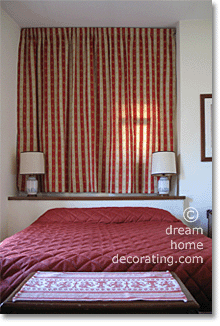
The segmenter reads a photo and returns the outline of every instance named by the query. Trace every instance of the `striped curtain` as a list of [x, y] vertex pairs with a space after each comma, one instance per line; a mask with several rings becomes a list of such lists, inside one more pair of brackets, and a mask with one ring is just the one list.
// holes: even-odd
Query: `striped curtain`
[[17, 181], [19, 190], [25, 190], [25, 177], [19, 175], [19, 161], [20, 151], [41, 151], [45, 153], [46, 165], [46, 172], [42, 180], [42, 192], [95, 192], [118, 193], [154, 193], [154, 179], [151, 175], [151, 163], [152, 151], [174, 150], [174, 116], [176, 104], [175, 37], [175, 29], [123, 28], [33, 28], [22, 29], [19, 47], [18, 72], [18, 124], [17, 157], [18, 176]]

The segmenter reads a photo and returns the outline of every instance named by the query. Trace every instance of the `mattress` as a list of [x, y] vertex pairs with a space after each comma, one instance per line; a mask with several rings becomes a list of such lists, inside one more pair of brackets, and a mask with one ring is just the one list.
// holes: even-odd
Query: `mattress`
[[137, 207], [108, 207], [104, 208], [59, 208], [48, 210], [27, 228], [4, 240], [0, 245], [1, 265], [1, 303], [31, 272], [40, 271], [93, 272], [113, 272], [164, 271], [168, 270], [176, 273], [200, 305], [202, 310], [210, 310], [212, 295], [212, 240], [199, 233], [197, 229], [190, 229], [168, 212], [162, 209]]

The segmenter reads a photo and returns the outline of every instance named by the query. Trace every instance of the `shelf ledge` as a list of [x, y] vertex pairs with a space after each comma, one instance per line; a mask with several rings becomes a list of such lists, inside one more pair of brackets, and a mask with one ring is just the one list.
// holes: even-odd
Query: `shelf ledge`
[[132, 195], [119, 195], [111, 196], [113, 195], [107, 196], [94, 196], [90, 195], [86, 196], [85, 195], [71, 196], [61, 196], [39, 195], [35, 197], [19, 196], [10, 196], [9, 195], [8, 200], [35, 200], [39, 201], [41, 200], [48, 201], [48, 200], [52, 201], [56, 201], [60, 200], [67, 201], [93, 200], [99, 201], [102, 200], [154, 200], [183, 200], [187, 197], [185, 196], [163, 196], [159, 195], [155, 196], [145, 195], [136, 195], [138, 196]]

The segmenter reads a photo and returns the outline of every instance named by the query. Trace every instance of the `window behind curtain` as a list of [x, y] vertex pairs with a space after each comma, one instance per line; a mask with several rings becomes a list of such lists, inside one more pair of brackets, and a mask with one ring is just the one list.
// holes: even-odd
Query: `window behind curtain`
[[[19, 47], [18, 72], [18, 127], [17, 156], [19, 173], [19, 156], [21, 151], [41, 151], [45, 153], [46, 165], [46, 173], [42, 181], [42, 192], [95, 192], [118, 193], [154, 193], [154, 179], [151, 175], [151, 163], [152, 151], [174, 150], [174, 114], [176, 105], [175, 36], [175, 29], [123, 28], [33, 28], [22, 30]], [[19, 190], [25, 190], [25, 178], [18, 174], [17, 181]]]

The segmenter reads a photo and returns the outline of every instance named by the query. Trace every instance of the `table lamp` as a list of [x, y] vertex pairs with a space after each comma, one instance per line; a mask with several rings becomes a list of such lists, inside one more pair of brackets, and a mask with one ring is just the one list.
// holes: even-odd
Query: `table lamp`
[[152, 170], [151, 174], [156, 176], [160, 176], [160, 178], [158, 182], [158, 191], [159, 195], [169, 195], [170, 187], [169, 177], [172, 175], [177, 173], [176, 166], [176, 160], [175, 153], [171, 151], [161, 151], [157, 152], [152, 153]]
[[35, 177], [36, 174], [44, 174], [45, 172], [44, 153], [40, 152], [22, 152], [20, 155], [20, 174], [26, 174], [30, 175], [26, 182], [26, 187], [27, 195], [30, 196], [37, 196], [38, 188], [38, 182]]

